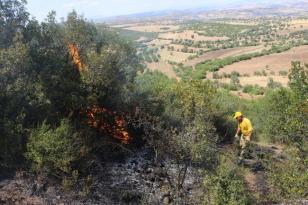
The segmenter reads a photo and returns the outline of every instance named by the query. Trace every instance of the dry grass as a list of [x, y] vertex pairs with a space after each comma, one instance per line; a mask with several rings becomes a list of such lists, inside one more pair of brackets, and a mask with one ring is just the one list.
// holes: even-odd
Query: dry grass
[[[268, 83], [270, 77], [276, 82], [278, 82], [282, 84], [282, 86], [287, 87], [288, 83], [288, 77], [286, 76], [280, 76], [276, 75], [276, 76], [259, 76], [243, 77], [239, 77], [240, 83], [242, 86], [249, 85], [258, 85], [262, 87], [266, 87]], [[229, 78], [224, 78], [222, 79], [218, 79], [219, 82], [224, 83], [228, 83], [228, 85], [231, 81], [231, 79]]]
[[230, 94], [236, 96], [237, 96], [242, 99], [250, 100], [254, 100], [259, 99], [265, 96], [261, 95], [254, 95], [242, 92], [243, 91], [230, 91]]
[[171, 44], [171, 40], [157, 39], [155, 39], [147, 43], [148, 46], [155, 47], [166, 46]]
[[171, 65], [166, 62], [160, 62], [156, 63], [154, 62], [152, 63], [147, 63], [147, 66], [151, 71], [155, 71], [156, 70], [161, 72], [172, 78], [174, 78], [178, 79], [178, 77], [177, 77], [175, 72], [173, 70], [172, 65]]
[[174, 51], [168, 51], [167, 49], [163, 49], [159, 51], [159, 53], [161, 56], [161, 60], [164, 61], [173, 61], [179, 63], [183, 62], [187, 60], [189, 56], [194, 55], [190, 53], [186, 53]]
[[296, 20], [291, 20], [288, 24], [291, 26], [285, 30], [281, 31], [277, 32], [282, 35], [286, 35], [290, 33], [299, 31], [306, 30], [308, 29], [308, 20], [306, 19], [294, 19]]
[[[169, 47], [173, 46], [176, 52], [177, 51], [181, 51], [181, 49], [185, 48], [185, 46], [177, 44], [170, 44], [167, 46], [171, 46]], [[206, 51], [209, 49], [205, 48], [200, 48], [192, 47], [188, 47], [187, 46], [188, 50], [193, 50], [193, 52], [197, 52], [201, 50]]]

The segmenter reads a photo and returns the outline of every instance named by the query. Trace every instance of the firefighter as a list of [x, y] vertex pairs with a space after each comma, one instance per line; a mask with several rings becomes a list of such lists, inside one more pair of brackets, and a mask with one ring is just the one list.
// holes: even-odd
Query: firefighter
[[234, 116], [234, 119], [236, 119], [238, 123], [238, 126], [235, 137], [237, 141], [239, 141], [240, 154], [239, 155], [239, 162], [241, 163], [242, 161], [248, 145], [251, 139], [253, 132], [253, 128], [251, 122], [248, 118], [244, 117], [242, 113], [240, 112], [236, 112]]

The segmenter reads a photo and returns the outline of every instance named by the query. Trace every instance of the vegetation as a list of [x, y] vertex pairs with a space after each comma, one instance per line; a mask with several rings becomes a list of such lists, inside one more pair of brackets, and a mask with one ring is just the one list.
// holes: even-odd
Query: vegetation
[[240, 205], [252, 204], [252, 198], [249, 193], [245, 190], [245, 187], [243, 181], [243, 175], [239, 174], [244, 170], [240, 170], [229, 158], [223, 155], [220, 160], [220, 164], [217, 169], [217, 173], [211, 174], [206, 175], [203, 182], [207, 193], [204, 199], [204, 204], [217, 204], [221, 205], [226, 204], [242, 204]]
[[[257, 57], [268, 55], [275, 53], [279, 53], [290, 49], [295, 46], [299, 46], [298, 45], [294, 45], [290, 44], [291, 45], [274, 46], [269, 50], [265, 50], [261, 52], [246, 54], [241, 55], [232, 57], [227, 57], [223, 59], [217, 59], [200, 63], [195, 66], [196, 70], [193, 74], [193, 79], [204, 79], [206, 75], [207, 72], [214, 72], [228, 65], [238, 62], [251, 59]], [[265, 70], [262, 74], [256, 73], [254, 74], [257, 75], [262, 75], [266, 76]]]
[[246, 93], [247, 93], [255, 95], [263, 95], [265, 93], [265, 89], [264, 88], [257, 85], [254, 86], [250, 85], [246, 85], [245, 87], [244, 85], [243, 92]]
[[[29, 19], [29, 15], [25, 9], [25, 1], [10, 0], [1, 3], [0, 34], [0, 170], [16, 170], [22, 168], [35, 174], [58, 179], [64, 190], [71, 189], [80, 182], [86, 184], [84, 192], [90, 194], [92, 167], [105, 166], [106, 159], [123, 162], [131, 151], [146, 148], [152, 150], [155, 163], [163, 161], [175, 164], [177, 168], [169, 168], [178, 178], [168, 178], [168, 191], [174, 193], [173, 203], [181, 205], [183, 195], [188, 195], [183, 188], [188, 171], [192, 169], [196, 170], [198, 180], [203, 182], [198, 189], [200, 197], [196, 199], [197, 204], [247, 204], [261, 203], [248, 191], [244, 176], [247, 168], [236, 164], [236, 154], [232, 145], [228, 147], [224, 143], [232, 140], [237, 125], [233, 118], [233, 112], [240, 110], [252, 120], [255, 131], [255, 140], [265, 143], [281, 143], [285, 148], [286, 157], [283, 162], [266, 156], [259, 156], [273, 190], [269, 190], [271, 202], [306, 199], [308, 182], [307, 176], [308, 104], [308, 66], [304, 66], [299, 62], [293, 62], [289, 75], [289, 88], [283, 88], [270, 77], [267, 88], [256, 86], [243, 86], [243, 92], [254, 94], [264, 94], [264, 98], [250, 101], [230, 95], [227, 89], [236, 90], [241, 89], [238, 71], [222, 75], [230, 78], [232, 84], [224, 86], [203, 80], [207, 71], [217, 71], [225, 65], [259, 56], [285, 51], [304, 42], [297, 42], [273, 47], [269, 50], [220, 59], [215, 59], [198, 64], [195, 69], [171, 62], [174, 66], [174, 70], [182, 80], [171, 79], [159, 72], [143, 70], [142, 59], [150, 62], [158, 60], [157, 50], [143, 48], [145, 52], [140, 54], [131, 42], [123, 39], [111, 28], [91, 24], [73, 10], [62, 23], [56, 21], [56, 16], [54, 12], [49, 13], [45, 21], [40, 23], [34, 19]], [[241, 35], [248, 26], [228, 26], [208, 23], [213, 26], [206, 35], [230, 32], [227, 36], [234, 38]], [[244, 33], [268, 35], [267, 41], [271, 41], [277, 37], [267, 34], [270, 29], [263, 23], [260, 30], [251, 25]], [[216, 73], [212, 76], [218, 80], [221, 76]], [[199, 27], [204, 25], [198, 23], [192, 25]]]

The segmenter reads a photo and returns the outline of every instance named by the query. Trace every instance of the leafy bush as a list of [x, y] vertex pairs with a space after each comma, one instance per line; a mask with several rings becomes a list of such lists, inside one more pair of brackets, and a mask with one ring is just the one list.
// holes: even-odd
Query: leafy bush
[[259, 71], [255, 71], [254, 74], [256, 76], [262, 76], [262, 73]]
[[245, 93], [249, 93], [255, 95], [263, 95], [265, 93], [265, 89], [262, 87], [261, 87], [258, 85], [252, 86], [254, 85], [246, 85], [245, 87], [244, 85], [243, 92]]
[[282, 76], [287, 76], [288, 75], [288, 71], [282, 71], [284, 70], [280, 71], [279, 70], [279, 75]]
[[307, 198], [308, 194], [307, 188], [308, 186], [308, 175], [307, 171], [308, 163], [308, 158], [306, 154], [305, 158], [297, 148], [289, 148], [287, 151], [289, 158], [287, 162], [280, 163], [282, 162], [271, 163], [270, 168], [269, 180], [273, 187], [272, 198], [279, 201], [288, 200], [286, 201], [293, 200], [291, 201], [297, 200], [301, 200]]
[[241, 87], [239, 77], [236, 75], [231, 75], [231, 79], [230, 83], [231, 87], [235, 88], [235, 90], [237, 90]]
[[269, 78], [267, 85], [268, 88], [272, 89], [281, 88], [282, 87], [281, 83], [277, 82], [274, 81], [273, 78]]
[[221, 79], [223, 77], [220, 76], [218, 72], [213, 72], [213, 79]]
[[245, 205], [252, 204], [251, 196], [249, 194], [245, 189], [244, 183], [243, 176], [237, 173], [241, 172], [232, 162], [229, 157], [221, 156], [220, 163], [215, 174], [208, 173], [204, 179], [204, 187], [206, 191], [206, 195], [204, 200], [204, 204], [223, 205]]
[[265, 70], [262, 70], [262, 74], [263, 76], [267, 76], [267, 74]]
[[266, 116], [264, 123], [264, 130], [271, 139], [282, 142], [288, 143], [292, 142], [301, 145], [307, 138], [308, 134], [307, 130], [308, 122], [308, 111], [307, 113], [308, 105], [307, 99], [308, 95], [308, 85], [307, 81], [308, 77], [308, 73], [307, 68], [301, 66], [300, 63], [294, 63], [289, 76], [290, 80], [290, 86], [291, 90], [286, 88], [281, 88], [273, 91], [269, 91], [266, 95], [264, 102], [264, 106], [263, 115]]
[[71, 174], [72, 170], [71, 163], [78, 159], [78, 149], [76, 145], [76, 135], [73, 131], [71, 126], [67, 120], [63, 120], [58, 128], [53, 129], [45, 122], [37, 128], [32, 130], [27, 145], [26, 158], [31, 161], [32, 167], [37, 172], [45, 171], [48, 173], [59, 173], [63, 172], [66, 173]]
[[240, 73], [239, 73], [236, 71], [232, 71], [231, 74], [231, 79], [233, 75], [234, 76], [240, 77]]

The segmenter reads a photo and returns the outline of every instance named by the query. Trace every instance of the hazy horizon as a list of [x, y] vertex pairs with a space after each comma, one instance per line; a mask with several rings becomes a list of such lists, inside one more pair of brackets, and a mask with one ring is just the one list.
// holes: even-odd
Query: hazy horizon
[[221, 8], [226, 8], [229, 6], [240, 5], [242, 6], [251, 4], [258, 5], [281, 3], [288, 2], [288, 0], [280, 0], [273, 3], [272, 1], [264, 0], [251, 1], [251, 0], [246, 1], [242, 0], [194, 0], [190, 1], [182, 0], [146, 0], [141, 2], [137, 0], [115, 0], [111, 1], [101, 0], [63, 0], [65, 1], [57, 0], [52, 1], [54, 2], [47, 1], [45, 2], [37, 0], [28, 0], [28, 4], [27, 7], [32, 16], [37, 18], [39, 21], [46, 19], [47, 13], [52, 10], [56, 11], [58, 18], [66, 17], [67, 13], [74, 9], [79, 13], [84, 15], [86, 18], [90, 19], [110, 17], [123, 15], [127, 15], [141, 13], [162, 11], [167, 10], [180, 10], [202, 8], [214, 9]]

